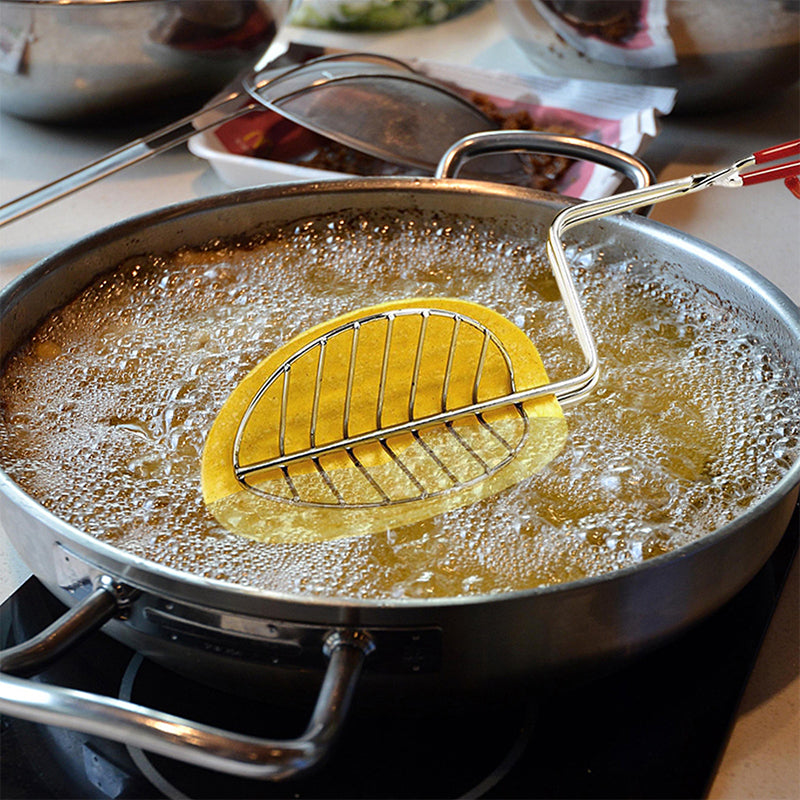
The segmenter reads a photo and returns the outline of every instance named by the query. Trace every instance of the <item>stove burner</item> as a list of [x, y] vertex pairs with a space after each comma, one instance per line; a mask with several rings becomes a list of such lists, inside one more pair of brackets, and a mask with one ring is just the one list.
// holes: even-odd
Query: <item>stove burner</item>
[[[431, 715], [427, 709], [391, 719], [370, 710], [355, 711], [355, 720], [348, 720], [342, 741], [335, 746], [331, 760], [316, 772], [297, 779], [273, 783], [226, 775], [183, 763], [127, 745], [126, 750], [135, 766], [166, 799], [233, 796], [244, 800], [248, 798], [294, 797], [341, 798], [341, 787], [348, 786], [353, 796], [376, 798], [429, 797], [433, 788], [437, 797], [481, 798], [503, 780], [527, 749], [536, 721], [536, 703], [516, 701], [479, 707], [454, 707], [444, 718]], [[121, 679], [119, 698], [190, 718], [194, 721], [257, 736], [276, 735], [288, 737], [301, 733], [307, 723], [308, 709], [287, 708], [233, 696], [175, 675], [134, 653]], [[494, 729], [489, 742], [485, 733]]]
[[[356, 702], [329, 761], [307, 776], [277, 783], [231, 777], [84, 734], [3, 717], [0, 756], [0, 796], [6, 800], [29, 798], [240, 798], [438, 798], [591, 798], [701, 797], [707, 792], [764, 634], [799, 544], [800, 513], [796, 513], [776, 552], [754, 580], [717, 613], [669, 643], [605, 675], [539, 697], [513, 698], [490, 705], [452, 703], [444, 713], [423, 707], [385, 716]], [[40, 680], [125, 698], [202, 722], [247, 734], [275, 737], [296, 736], [307, 724], [310, 708], [284, 708], [266, 699], [245, 700], [181, 677], [147, 660], [99, 632], [41, 674]], [[63, 612], [63, 606], [32, 578], [1, 607], [3, 648], [32, 636]]]

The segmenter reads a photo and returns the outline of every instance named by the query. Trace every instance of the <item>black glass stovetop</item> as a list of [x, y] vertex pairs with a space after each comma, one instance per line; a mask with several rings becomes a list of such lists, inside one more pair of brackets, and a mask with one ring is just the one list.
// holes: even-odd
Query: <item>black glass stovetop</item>
[[[513, 697], [501, 702], [429, 710], [423, 706], [385, 716], [359, 708], [357, 701], [329, 761], [311, 775], [277, 783], [230, 777], [91, 736], [3, 716], [0, 755], [0, 796], [5, 800], [24, 798], [409, 798], [699, 798], [706, 794], [729, 734], [742, 695], [799, 543], [800, 514], [796, 513], [777, 550], [759, 574], [720, 611], [676, 639], [606, 675], [541, 696]], [[122, 686], [132, 700], [227, 729], [275, 738], [298, 735], [307, 723], [310, 708], [285, 708], [229, 695], [193, 683], [147, 661], [99, 632], [42, 674], [41, 679], [119, 697]], [[36, 632], [59, 615], [64, 608], [32, 577], [0, 608], [4, 648]]]

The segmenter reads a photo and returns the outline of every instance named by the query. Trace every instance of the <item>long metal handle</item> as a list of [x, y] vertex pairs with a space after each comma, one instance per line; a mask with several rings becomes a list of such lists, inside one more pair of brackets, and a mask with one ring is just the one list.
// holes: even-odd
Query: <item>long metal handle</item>
[[[587, 202], [565, 208], [554, 218], [548, 233], [547, 252], [553, 271], [573, 322], [583, 351], [590, 366], [597, 361], [596, 347], [571, 278], [561, 237], [564, 232], [587, 221], [656, 204], [715, 186], [734, 188], [749, 185], [748, 173], [742, 171], [758, 163], [800, 153], [800, 141], [796, 140], [745, 157], [725, 168], [711, 172], [692, 175], [679, 179], [655, 184], [616, 195]], [[786, 167], [792, 175], [797, 175], [800, 170], [800, 163], [794, 162]], [[571, 396], [571, 400], [578, 399], [587, 393], [588, 387]], [[784, 173], [774, 174], [770, 173], [766, 180], [784, 178]]]
[[217, 104], [205, 108], [125, 145], [89, 164], [0, 206], [0, 227], [23, 217], [91, 184], [137, 163], [171, 149], [187, 140], [197, 133], [220, 124], [219, 115], [213, 115], [206, 124], [193, 124], [206, 113], [217, 112], [226, 109], [224, 119], [233, 119], [251, 110], [255, 104], [251, 102], [236, 110], [232, 103], [242, 95], [237, 92]]
[[346, 716], [365, 658], [373, 648], [372, 639], [363, 632], [352, 630], [332, 631], [325, 640], [324, 651], [329, 661], [315, 707], [305, 732], [295, 739], [273, 740], [241, 735], [117, 699], [82, 691], [68, 689], [9, 675], [11, 671], [28, 672], [49, 662], [59, 653], [102, 625], [119, 611], [119, 594], [107, 579], [101, 587], [31, 641], [0, 652], [0, 712], [38, 723], [63, 727], [107, 738], [189, 763], [243, 777], [278, 780], [299, 774], [322, 760], [328, 752]]

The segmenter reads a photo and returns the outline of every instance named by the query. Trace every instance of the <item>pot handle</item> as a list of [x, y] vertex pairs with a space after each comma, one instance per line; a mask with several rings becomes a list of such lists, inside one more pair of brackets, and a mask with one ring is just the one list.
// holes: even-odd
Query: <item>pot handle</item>
[[195, 765], [243, 777], [278, 780], [299, 774], [317, 764], [328, 752], [347, 713], [364, 660], [375, 645], [366, 633], [350, 629], [332, 630], [325, 639], [324, 650], [329, 662], [309, 724], [302, 736], [288, 740], [273, 740], [241, 735], [191, 721], [129, 702], [87, 692], [68, 689], [13, 676], [11, 672], [31, 674], [122, 611], [131, 594], [130, 587], [116, 585], [108, 578], [103, 578], [98, 589], [29, 641], [0, 652], [0, 712], [38, 723], [63, 727], [107, 738]]
[[[564, 134], [533, 131], [506, 130], [481, 132], [463, 138], [452, 145], [441, 158], [436, 171], [436, 178], [454, 178], [468, 160], [484, 155], [506, 152], [546, 153], [590, 161], [622, 173], [631, 180], [637, 189], [646, 188], [655, 181], [655, 176], [650, 167], [636, 157], [618, 149], [594, 141]], [[638, 213], [645, 215], [649, 213], [650, 207], [639, 209]]]

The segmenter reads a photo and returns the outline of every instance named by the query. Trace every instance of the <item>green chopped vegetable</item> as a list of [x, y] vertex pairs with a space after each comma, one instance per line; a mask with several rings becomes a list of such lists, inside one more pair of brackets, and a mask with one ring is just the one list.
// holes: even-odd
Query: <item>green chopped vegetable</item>
[[484, 0], [351, 0], [347, 2], [340, 0], [304, 0], [293, 13], [290, 20], [292, 24], [308, 27], [331, 28], [354, 31], [395, 30], [408, 27], [438, 23], [481, 3]]

